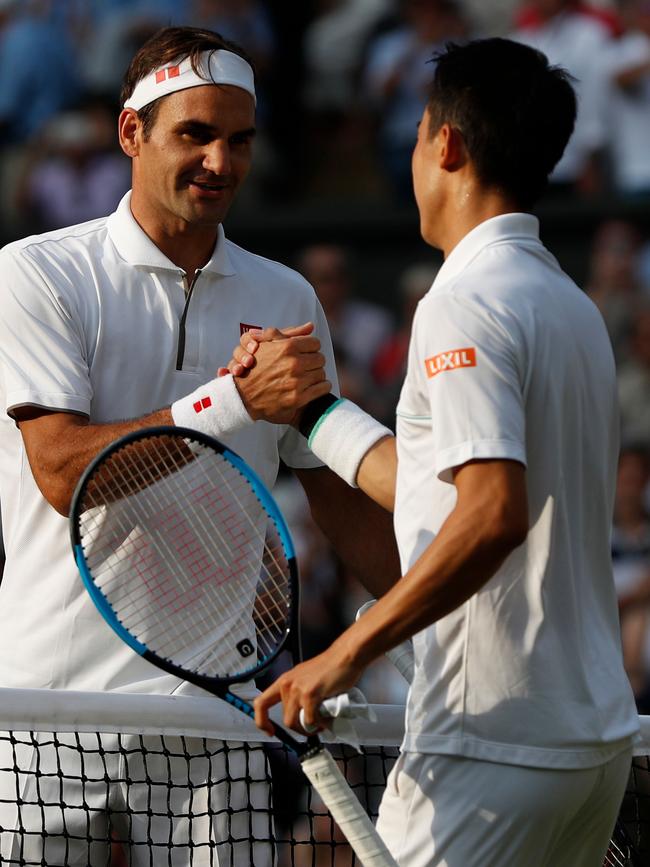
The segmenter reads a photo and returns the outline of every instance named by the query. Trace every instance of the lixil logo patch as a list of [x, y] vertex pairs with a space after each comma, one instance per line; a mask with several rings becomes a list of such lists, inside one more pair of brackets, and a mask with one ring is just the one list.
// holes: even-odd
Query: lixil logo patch
[[425, 360], [425, 366], [428, 378], [432, 378], [442, 372], [462, 368], [476, 366], [476, 349], [472, 347], [467, 347], [443, 352]]

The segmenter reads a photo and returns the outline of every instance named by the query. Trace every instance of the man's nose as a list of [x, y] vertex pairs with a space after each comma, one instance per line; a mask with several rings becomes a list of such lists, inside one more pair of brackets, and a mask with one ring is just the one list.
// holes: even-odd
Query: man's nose
[[224, 140], [214, 140], [206, 149], [203, 162], [203, 167], [215, 174], [220, 175], [226, 175], [230, 173], [231, 169], [230, 147], [228, 142]]

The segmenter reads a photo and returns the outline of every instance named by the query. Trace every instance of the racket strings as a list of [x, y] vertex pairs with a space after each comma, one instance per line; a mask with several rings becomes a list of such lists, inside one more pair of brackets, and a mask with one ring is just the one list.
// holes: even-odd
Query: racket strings
[[[138, 455], [128, 454], [128, 446], [113, 457], [107, 470], [111, 479], [111, 500], [107, 504], [103, 486], [89, 487], [82, 519], [82, 534], [92, 575], [119, 618], [134, 635], [146, 633], [146, 642], [153, 651], [175, 660], [184, 651], [183, 665], [200, 660], [201, 667], [218, 663], [223, 652], [216, 639], [234, 626], [255, 623], [258, 652], [267, 657], [274, 651], [288, 627], [290, 600], [285, 552], [272, 523], [270, 544], [266, 538], [266, 521], [260, 522], [261, 507], [248, 481], [221, 456], [201, 447], [200, 453], [176, 446], [172, 437], [165, 437], [166, 442], [148, 442], [149, 451], [157, 451], [162, 471], [152, 459], [139, 466]], [[223, 506], [225, 500], [232, 499], [236, 512]], [[120, 550], [115, 553], [115, 541], [121, 537]], [[226, 488], [228, 497], [219, 492], [219, 484]], [[116, 497], [115, 484], [124, 492]]]
[[[172, 550], [172, 555], [174, 553]], [[169, 548], [168, 549], [169, 551]], [[196, 571], [196, 570], [195, 569], [195, 571]], [[145, 577], [146, 579], [146, 576]]]

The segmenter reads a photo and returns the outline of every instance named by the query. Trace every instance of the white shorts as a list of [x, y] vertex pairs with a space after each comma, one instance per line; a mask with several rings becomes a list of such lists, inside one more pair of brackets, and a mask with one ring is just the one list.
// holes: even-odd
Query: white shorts
[[573, 867], [601, 867], [630, 772], [631, 749], [598, 767], [578, 770], [549, 770], [479, 761], [456, 756], [402, 753], [392, 771], [380, 808], [377, 828], [397, 862], [404, 867]]
[[[243, 752], [240, 745], [196, 738], [123, 735], [102, 735], [100, 753], [97, 735], [58, 734], [58, 748], [52, 745], [53, 735], [33, 735], [40, 747], [25, 742], [13, 747], [5, 738], [0, 743], [0, 864], [45, 863], [50, 867], [84, 867], [110, 864], [110, 836], [129, 842], [124, 847], [129, 865], [143, 867], [153, 864], [174, 867], [221, 865], [268, 867], [273, 861], [273, 831], [266, 759], [262, 748]], [[15, 763], [19, 773], [10, 772]]]

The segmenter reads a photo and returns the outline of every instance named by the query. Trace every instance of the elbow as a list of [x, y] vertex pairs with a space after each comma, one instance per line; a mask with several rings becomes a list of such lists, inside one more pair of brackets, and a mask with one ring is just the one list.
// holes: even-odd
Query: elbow
[[497, 554], [504, 558], [526, 541], [529, 529], [529, 525], [527, 509], [514, 511], [505, 508], [496, 511], [485, 524], [488, 544]]
[[62, 470], [58, 472], [55, 468], [47, 467], [41, 464], [36, 467], [32, 466], [33, 476], [40, 491], [46, 501], [62, 516], [67, 517], [69, 513], [75, 487], [71, 484], [67, 473]]
[[56, 480], [55, 482], [50, 481], [46, 486], [39, 483], [39, 487], [44, 497], [51, 506], [62, 516], [68, 517], [72, 501], [73, 491], [70, 487], [61, 481]]

